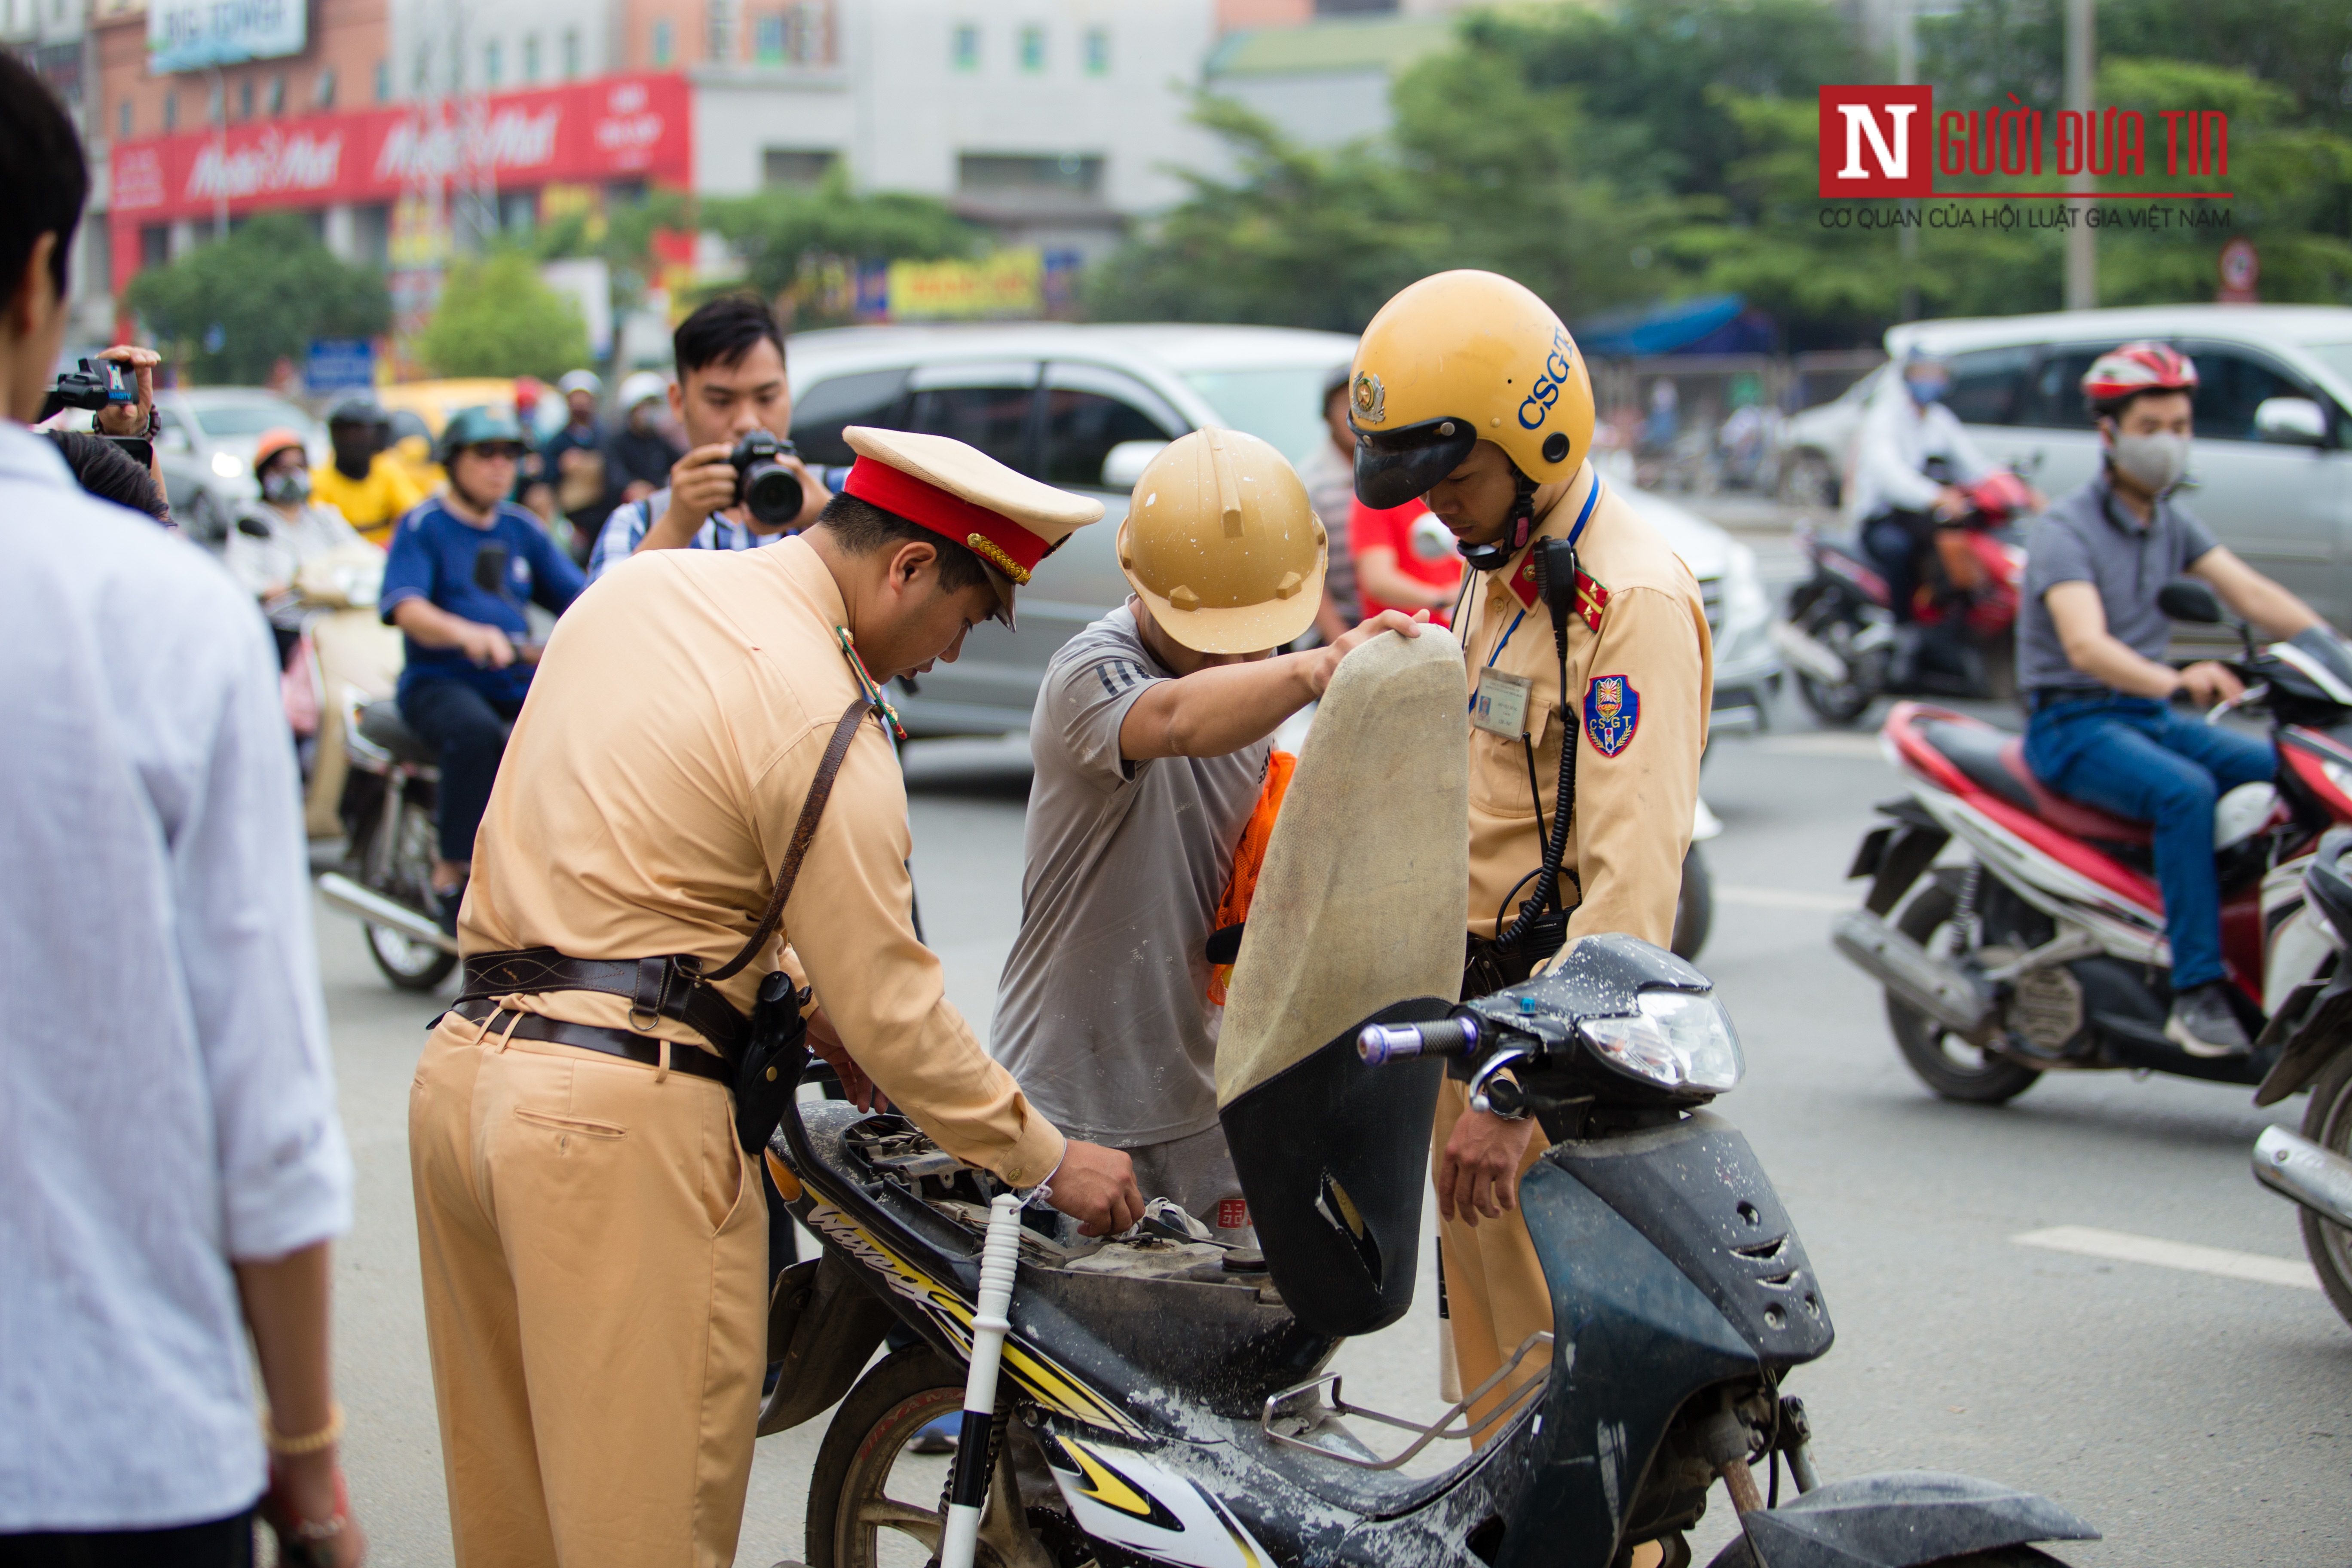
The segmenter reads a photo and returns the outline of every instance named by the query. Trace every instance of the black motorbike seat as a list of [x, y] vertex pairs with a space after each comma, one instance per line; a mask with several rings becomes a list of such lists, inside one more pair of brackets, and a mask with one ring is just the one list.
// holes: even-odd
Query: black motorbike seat
[[438, 762], [437, 751], [412, 729], [400, 712], [395, 699], [383, 699], [365, 705], [360, 715], [358, 728], [362, 737], [383, 750], [398, 762], [417, 766], [436, 766]]
[[1972, 781], [2060, 832], [2075, 838], [2106, 843], [2145, 845], [2151, 841], [2151, 826], [2121, 818], [2057, 794], [2034, 777], [2024, 761], [2022, 738], [1986, 726], [1926, 719], [1918, 726], [1919, 736]]

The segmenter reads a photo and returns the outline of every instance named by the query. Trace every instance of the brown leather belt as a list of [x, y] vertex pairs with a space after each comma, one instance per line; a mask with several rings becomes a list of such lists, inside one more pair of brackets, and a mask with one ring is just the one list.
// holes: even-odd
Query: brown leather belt
[[570, 991], [593, 991], [630, 1000], [635, 1022], [637, 1014], [669, 1017], [696, 1030], [726, 1058], [740, 1057], [748, 1026], [742, 1015], [704, 979], [675, 957], [598, 961], [571, 957], [551, 947], [479, 953], [466, 959], [460, 1003], [494, 1000], [501, 995]]
[[[662, 1040], [624, 1031], [523, 1013], [513, 1013], [491, 1025], [489, 1035], [577, 1047], [650, 1067], [660, 1066]], [[726, 1061], [690, 1043], [670, 1042], [669, 1068], [732, 1087], [735, 1071]], [[448, 1011], [478, 1025], [505, 1010], [491, 1000], [462, 998]]]

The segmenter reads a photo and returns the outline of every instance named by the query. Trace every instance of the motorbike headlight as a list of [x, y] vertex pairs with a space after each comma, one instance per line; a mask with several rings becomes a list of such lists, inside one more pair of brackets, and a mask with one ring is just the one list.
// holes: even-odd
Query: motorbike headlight
[[1642, 994], [1634, 1016], [1583, 1019], [1580, 1030], [1596, 1052], [1612, 1066], [1632, 1076], [1669, 1089], [1690, 1088], [1717, 1093], [1734, 1089], [1744, 1074], [1744, 1058], [1727, 1010], [1714, 994], [1650, 990]]

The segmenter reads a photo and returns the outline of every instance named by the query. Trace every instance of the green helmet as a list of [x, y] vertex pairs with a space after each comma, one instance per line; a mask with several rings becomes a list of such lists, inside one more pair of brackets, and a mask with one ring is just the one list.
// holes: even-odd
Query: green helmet
[[463, 448], [486, 445], [507, 444], [520, 447], [527, 443], [511, 412], [484, 405], [461, 410], [451, 416], [442, 433], [436, 452], [436, 460], [445, 466]]

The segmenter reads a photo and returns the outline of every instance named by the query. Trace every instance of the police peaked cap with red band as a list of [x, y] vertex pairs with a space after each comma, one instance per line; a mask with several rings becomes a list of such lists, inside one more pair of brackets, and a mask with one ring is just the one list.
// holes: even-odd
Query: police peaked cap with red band
[[1076, 528], [1101, 519], [1102, 503], [1055, 489], [1011, 469], [963, 442], [931, 435], [850, 426], [843, 437], [858, 458], [843, 487], [845, 493], [947, 538], [979, 555], [999, 594], [1002, 619], [1012, 625], [1015, 588], [1027, 583], [1034, 569]]

